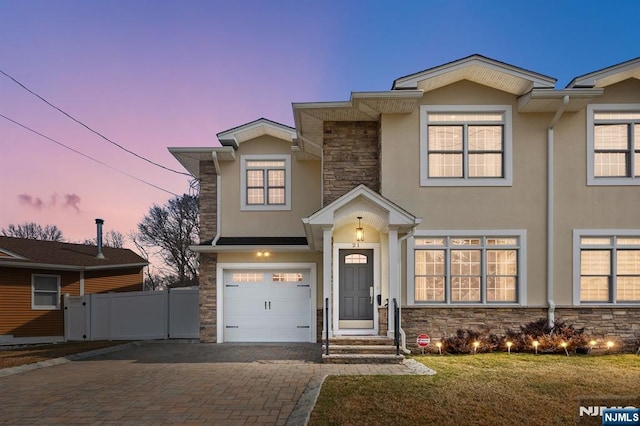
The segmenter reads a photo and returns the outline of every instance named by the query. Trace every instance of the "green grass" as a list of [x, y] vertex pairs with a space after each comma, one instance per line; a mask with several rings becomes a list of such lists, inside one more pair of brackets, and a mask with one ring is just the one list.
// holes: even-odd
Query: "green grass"
[[460, 425], [470, 424], [491, 425], [566, 425], [578, 423], [579, 398], [605, 396], [634, 397], [635, 406], [640, 406], [640, 356], [631, 355], [575, 356], [492, 353], [466, 356], [416, 356], [416, 360], [437, 371], [436, 376], [331, 376], [325, 381], [311, 418], [311, 425], [404, 425], [417, 424]]

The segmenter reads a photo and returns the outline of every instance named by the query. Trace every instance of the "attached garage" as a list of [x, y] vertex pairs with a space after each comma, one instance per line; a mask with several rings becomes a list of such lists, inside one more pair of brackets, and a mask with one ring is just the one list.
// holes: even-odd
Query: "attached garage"
[[266, 265], [259, 265], [249, 268], [245, 265], [230, 265], [221, 269], [223, 298], [222, 315], [222, 342], [311, 342], [315, 340], [315, 302], [315, 268], [292, 264], [265, 268]]

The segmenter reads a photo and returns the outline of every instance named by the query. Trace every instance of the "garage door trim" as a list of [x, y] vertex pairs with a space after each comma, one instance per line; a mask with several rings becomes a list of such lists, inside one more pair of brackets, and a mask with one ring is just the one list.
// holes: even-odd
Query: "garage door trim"
[[225, 270], [264, 270], [289, 269], [308, 270], [311, 294], [309, 318], [311, 326], [311, 342], [315, 342], [317, 338], [317, 299], [317, 267], [315, 263], [304, 263], [291, 262], [287, 263], [218, 263], [216, 270], [216, 286], [217, 316], [217, 343], [224, 343], [224, 301], [225, 297], [224, 276]]

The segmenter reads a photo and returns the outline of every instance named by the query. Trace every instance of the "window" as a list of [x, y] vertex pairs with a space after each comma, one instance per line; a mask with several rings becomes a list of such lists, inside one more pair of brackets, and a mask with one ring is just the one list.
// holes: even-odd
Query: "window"
[[346, 256], [345, 257], [345, 264], [366, 264], [368, 260], [366, 255], [358, 254], [351, 254]]
[[51, 310], [60, 308], [60, 276], [54, 275], [32, 275], [32, 309], [39, 310]]
[[525, 231], [504, 231], [489, 236], [463, 235], [456, 231], [454, 235], [431, 237], [415, 236], [413, 243], [413, 265], [410, 261], [409, 275], [413, 272], [413, 287], [410, 278], [409, 303], [424, 304], [430, 303], [451, 304], [487, 304], [524, 303], [524, 249]]
[[511, 160], [511, 107], [507, 105], [499, 106], [421, 106], [420, 154], [421, 186], [510, 186], [512, 181]]
[[272, 276], [272, 281], [275, 282], [301, 282], [303, 281], [303, 277], [302, 273], [273, 273]]
[[578, 230], [574, 232], [574, 269], [576, 276], [574, 280], [574, 302], [578, 304], [601, 303], [635, 303], [640, 302], [640, 231], [624, 231], [618, 232]]
[[232, 278], [232, 282], [256, 283], [260, 283], [264, 281], [264, 274], [260, 273], [233, 273]]
[[241, 210], [290, 210], [291, 200], [290, 156], [267, 155], [261, 156], [255, 155], [242, 156], [241, 169]]
[[589, 105], [587, 109], [588, 179], [588, 185], [640, 185], [640, 104], [630, 104], [608, 105]]

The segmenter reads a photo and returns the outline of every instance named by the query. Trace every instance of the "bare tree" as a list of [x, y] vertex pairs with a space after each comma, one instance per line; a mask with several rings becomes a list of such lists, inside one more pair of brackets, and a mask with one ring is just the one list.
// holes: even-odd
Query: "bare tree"
[[[110, 230], [104, 234], [103, 239], [103, 244], [105, 247], [118, 248], [124, 248], [125, 237], [121, 232]], [[85, 239], [83, 244], [88, 245], [97, 245], [97, 238], [91, 239]]]
[[65, 241], [62, 232], [54, 225], [47, 225], [43, 228], [41, 225], [31, 222], [26, 222], [23, 224], [15, 225], [11, 223], [8, 227], [1, 230], [2, 235], [5, 236], [31, 239], [51, 241]]
[[[147, 259], [158, 255], [171, 271], [163, 274], [164, 278], [172, 276], [176, 276], [173, 286], [180, 286], [197, 285], [198, 281], [197, 271], [198, 265], [196, 254], [190, 250], [189, 246], [197, 243], [199, 231], [198, 210], [198, 196], [184, 194], [171, 199], [163, 206], [154, 205], [138, 225], [138, 233], [131, 237], [134, 243]], [[147, 278], [151, 280], [152, 276], [149, 271]]]

